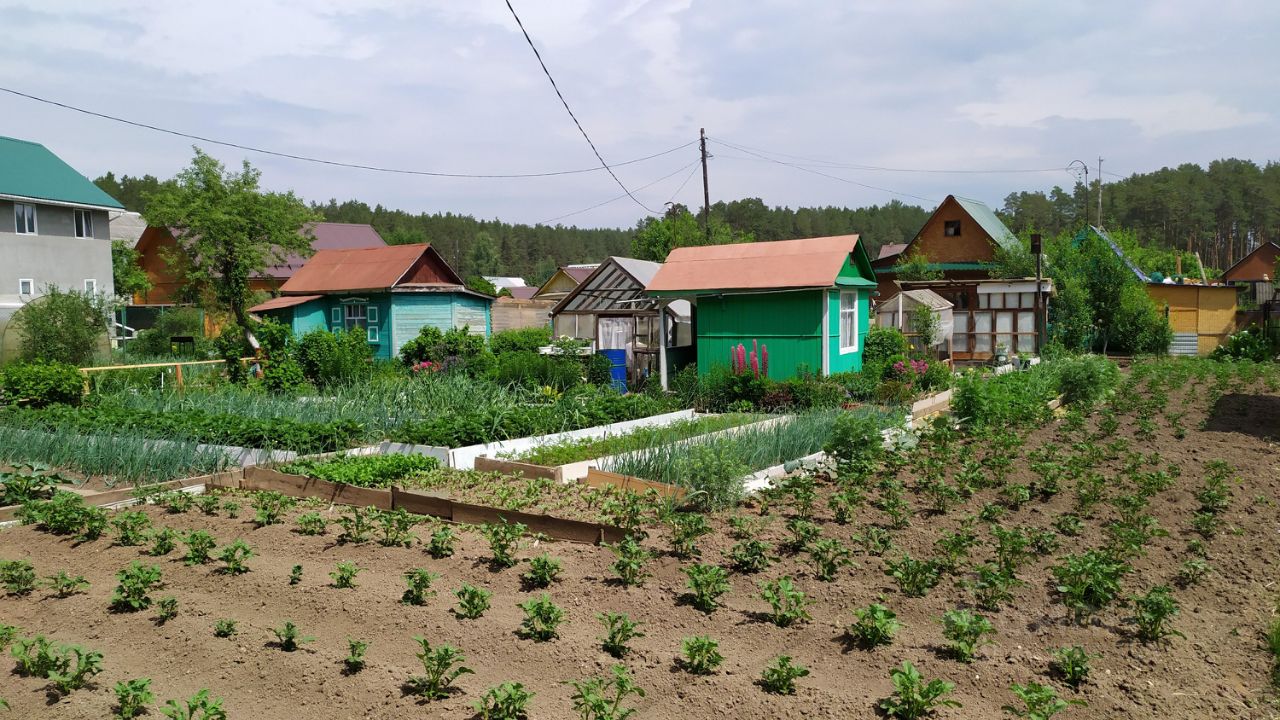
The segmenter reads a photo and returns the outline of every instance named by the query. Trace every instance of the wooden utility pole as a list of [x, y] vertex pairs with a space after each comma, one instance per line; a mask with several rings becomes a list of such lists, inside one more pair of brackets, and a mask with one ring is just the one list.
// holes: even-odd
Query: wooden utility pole
[[1101, 170], [1103, 159], [1100, 155], [1098, 158], [1098, 173], [1097, 173], [1099, 185], [1098, 202], [1098, 220], [1097, 227], [1103, 227], [1102, 214], [1102, 192], [1103, 178]]
[[1044, 343], [1043, 333], [1047, 324], [1045, 315], [1042, 311], [1043, 302], [1041, 290], [1042, 280], [1042, 238], [1040, 234], [1031, 234], [1031, 250], [1036, 259], [1036, 283], [1034, 299], [1034, 310], [1035, 314], [1034, 329], [1036, 341], [1036, 353], [1042, 352]]
[[706, 143], [705, 128], [700, 128], [700, 149], [704, 190], [703, 222], [707, 244], [711, 245], [711, 228], [709, 222], [709, 191], [708, 168], [707, 164], [708, 156]]

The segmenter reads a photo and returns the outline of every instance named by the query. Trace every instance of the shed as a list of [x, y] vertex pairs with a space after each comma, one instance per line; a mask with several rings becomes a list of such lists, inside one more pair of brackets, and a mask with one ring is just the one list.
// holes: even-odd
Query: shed
[[1260, 245], [1222, 274], [1222, 281], [1241, 284], [1260, 308], [1274, 303], [1280, 293], [1280, 280], [1275, 276], [1280, 258], [1280, 244], [1273, 242], [1267, 242]]
[[863, 342], [869, 323], [869, 298], [877, 283], [867, 255], [856, 234], [780, 241], [676, 248], [647, 287], [648, 295], [666, 300], [685, 299], [694, 302], [698, 372], [704, 375], [717, 365], [729, 365], [730, 349], [741, 344], [751, 348], [756, 341], [768, 347], [770, 377], [788, 378], [806, 371], [827, 374], [861, 369]]
[[879, 302], [876, 307], [877, 326], [897, 328], [917, 345], [913, 319], [921, 307], [926, 307], [939, 316], [940, 332], [934, 346], [949, 347], [954, 330], [953, 303], [930, 289], [908, 289], [895, 294]]
[[585, 264], [562, 266], [545, 282], [539, 287], [533, 297], [535, 299], [557, 302], [561, 300], [586, 279], [598, 268], [600, 264]]
[[623, 257], [609, 257], [558, 302], [552, 311], [552, 330], [556, 337], [566, 336], [589, 341], [593, 350], [625, 350], [629, 384], [654, 374], [663, 374], [692, 359], [689, 301], [661, 302], [646, 295], [645, 288], [663, 265], [659, 263]]
[[466, 327], [472, 333], [488, 337], [491, 332], [490, 310], [494, 298], [467, 289], [459, 276], [429, 243], [356, 249], [319, 250], [280, 287], [281, 295], [249, 310], [290, 325], [297, 335], [314, 330], [364, 329], [376, 358], [390, 359], [426, 325], [443, 330]]

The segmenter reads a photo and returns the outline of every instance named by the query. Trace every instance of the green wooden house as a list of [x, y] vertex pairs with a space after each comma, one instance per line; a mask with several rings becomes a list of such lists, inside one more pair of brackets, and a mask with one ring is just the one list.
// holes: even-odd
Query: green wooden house
[[869, 299], [877, 285], [870, 261], [857, 235], [684, 248], [673, 250], [645, 290], [651, 296], [666, 299], [686, 298], [694, 303], [694, 328], [698, 372], [703, 375], [717, 365], [730, 366], [732, 349], [741, 344], [750, 349], [755, 341], [768, 348], [768, 376], [782, 380], [806, 371], [823, 375], [861, 369], [864, 340], [869, 324]]
[[375, 358], [391, 359], [426, 325], [445, 330], [466, 326], [472, 334], [490, 336], [492, 297], [466, 289], [462, 280], [429, 243], [357, 249], [319, 250], [281, 286], [280, 296], [251, 308], [250, 312], [288, 324], [299, 335], [315, 330], [364, 329]]

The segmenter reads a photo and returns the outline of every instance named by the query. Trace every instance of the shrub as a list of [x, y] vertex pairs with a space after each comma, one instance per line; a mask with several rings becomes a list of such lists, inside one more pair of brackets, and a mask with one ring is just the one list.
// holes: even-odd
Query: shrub
[[335, 332], [316, 330], [306, 334], [297, 342], [294, 352], [303, 375], [307, 380], [319, 386], [349, 383], [367, 374], [372, 355], [372, 349], [363, 330], [354, 329], [349, 331], [339, 330]]
[[762, 675], [761, 684], [765, 691], [774, 694], [791, 695], [795, 694], [795, 679], [809, 675], [810, 671], [803, 666], [792, 664], [790, 656], [782, 655], [775, 658], [771, 664], [766, 667]]
[[1092, 404], [1108, 393], [1119, 381], [1119, 370], [1113, 362], [1101, 356], [1093, 355], [1086, 355], [1059, 360], [1055, 363], [1058, 376], [1059, 391], [1064, 395], [1064, 402], [1069, 404], [1078, 403]]
[[883, 443], [879, 424], [869, 415], [858, 413], [841, 413], [836, 419], [831, 431], [831, 435], [824, 450], [836, 460], [838, 473], [844, 479], [857, 479], [865, 476], [873, 470], [883, 452]]
[[125, 347], [127, 353], [142, 358], [151, 358], [174, 355], [176, 351], [170, 338], [182, 336], [197, 339], [196, 355], [201, 356], [201, 345], [209, 345], [204, 339], [204, 313], [197, 307], [172, 307], [161, 310], [156, 317], [152, 327], [138, 332], [136, 338], [128, 342]]
[[881, 645], [887, 645], [891, 643], [895, 634], [901, 627], [901, 623], [896, 620], [896, 614], [884, 605], [874, 603], [863, 609], [853, 611], [857, 621], [846, 628], [846, 633], [861, 646], [868, 649]]
[[79, 405], [83, 397], [85, 378], [75, 365], [56, 362], [35, 361], [8, 364], [0, 376], [5, 404], [37, 408], [56, 404]]
[[718, 651], [718, 642], [706, 636], [693, 636], [682, 640], [682, 657], [678, 663], [689, 673], [701, 675], [711, 674], [725, 659]]
[[524, 720], [527, 716], [527, 705], [535, 694], [524, 690], [523, 685], [517, 682], [505, 682], [500, 685], [488, 688], [478, 701], [472, 706], [479, 715], [480, 720]]
[[582, 720], [624, 720], [634, 713], [635, 709], [623, 707], [622, 703], [631, 695], [645, 697], [645, 691], [637, 685], [625, 666], [619, 664], [612, 666], [610, 678], [593, 677], [582, 680], [568, 681], [575, 691], [572, 697], [573, 707]]
[[869, 329], [864, 339], [863, 352], [863, 365], [882, 363], [897, 355], [906, 355], [910, 350], [909, 344], [904, 334], [895, 328], [875, 326]]
[[468, 584], [463, 584], [455, 593], [459, 606], [452, 611], [458, 618], [476, 619], [482, 616], [489, 608], [492, 595], [490, 591]]
[[407, 686], [413, 693], [421, 695], [430, 701], [447, 697], [451, 683], [463, 674], [472, 674], [472, 670], [461, 664], [466, 660], [460, 649], [446, 644], [434, 649], [426, 638], [418, 636], [414, 638], [421, 648], [417, 655], [423, 666], [424, 676], [412, 676], [407, 682]]
[[104, 297], [76, 291], [63, 291], [53, 286], [46, 288], [42, 297], [23, 306], [12, 317], [9, 325], [20, 333], [20, 354], [23, 360], [41, 360], [80, 366], [89, 364], [97, 350], [101, 347], [107, 331], [108, 308]]
[[628, 615], [621, 613], [606, 612], [596, 615], [600, 622], [604, 624], [606, 633], [601, 640], [602, 649], [613, 657], [620, 659], [629, 652], [628, 642], [633, 639], [644, 637], [645, 633], [637, 629], [641, 622], [631, 620]]
[[504, 354], [516, 352], [536, 352], [542, 347], [550, 345], [552, 341], [551, 330], [546, 326], [510, 329], [493, 333], [489, 339], [489, 349], [500, 358]]
[[518, 604], [525, 614], [521, 627], [521, 634], [538, 642], [545, 642], [558, 637], [557, 629], [564, 617], [564, 611], [552, 601], [549, 595], [543, 593], [537, 598]]
[[986, 637], [994, 634], [995, 630], [986, 618], [966, 610], [952, 610], [944, 613], [942, 618], [944, 638], [949, 642], [948, 648], [954, 657], [961, 662], [968, 663], [972, 661], [977, 651], [981, 646], [993, 642]]
[[880, 701], [879, 707], [887, 717], [899, 720], [917, 720], [932, 714], [936, 709], [946, 707], [961, 707], [959, 702], [941, 697], [952, 691], [955, 687], [953, 683], [937, 679], [925, 681], [920, 673], [910, 662], [904, 661], [901, 667], [891, 671], [891, 679], [894, 686], [894, 694]]

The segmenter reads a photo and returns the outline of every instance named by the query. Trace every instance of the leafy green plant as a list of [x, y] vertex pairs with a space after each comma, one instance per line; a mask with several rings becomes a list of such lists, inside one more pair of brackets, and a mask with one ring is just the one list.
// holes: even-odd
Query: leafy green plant
[[208, 494], [202, 494], [194, 497], [193, 502], [196, 507], [206, 516], [216, 516], [221, 504], [219, 496]]
[[407, 584], [407, 588], [402, 595], [401, 602], [405, 604], [420, 606], [425, 604], [428, 598], [436, 594], [430, 587], [434, 580], [441, 576], [437, 573], [431, 572], [421, 568], [416, 568], [405, 572], [403, 576]]
[[491, 564], [497, 568], [509, 568], [515, 566], [518, 561], [515, 555], [520, 539], [528, 528], [522, 523], [509, 523], [503, 518], [497, 523], [490, 523], [481, 526], [480, 530], [489, 543], [492, 554]]
[[232, 500], [225, 500], [222, 505], [222, 509], [227, 513], [227, 517], [231, 519], [237, 519], [239, 516], [240, 504]]
[[58, 574], [46, 577], [46, 586], [53, 590], [57, 597], [64, 598], [83, 592], [89, 587], [90, 583], [82, 575], [71, 576], [65, 571], [59, 571]]
[[704, 675], [712, 673], [723, 662], [724, 658], [718, 651], [718, 643], [709, 637], [705, 636], [686, 637], [682, 642], [682, 657], [679, 664], [687, 671], [694, 674]]
[[297, 530], [301, 535], [316, 536], [325, 534], [327, 524], [327, 520], [319, 512], [307, 512], [298, 516], [297, 521]]
[[101, 672], [103, 656], [101, 652], [86, 649], [76, 645], [59, 646], [57, 666], [46, 674], [56, 692], [64, 695], [86, 686], [91, 680], [93, 676]]
[[560, 561], [551, 557], [547, 553], [530, 559], [530, 569], [521, 576], [522, 585], [527, 589], [545, 589], [558, 580], [562, 565]]
[[894, 636], [902, 626], [896, 618], [896, 614], [886, 606], [874, 602], [866, 608], [854, 610], [856, 621], [846, 628], [846, 633], [860, 646], [867, 649], [890, 644]]
[[900, 667], [891, 671], [891, 680], [894, 686], [894, 691], [892, 695], [880, 701], [879, 707], [887, 717], [899, 720], [917, 720], [933, 714], [937, 709], [947, 707], [961, 707], [960, 703], [943, 697], [954, 689], [954, 684], [938, 679], [926, 681], [916, 668], [909, 662], [904, 661]]
[[743, 573], [753, 574], [758, 573], [768, 568], [773, 559], [769, 553], [773, 547], [767, 543], [757, 539], [744, 539], [734, 544], [729, 553], [729, 559], [734, 570]]
[[918, 560], [905, 553], [898, 561], [889, 560], [885, 562], [886, 568], [885, 573], [895, 579], [904, 595], [911, 597], [924, 597], [940, 580], [940, 572], [936, 562], [929, 560]]
[[274, 491], [260, 491], [255, 494], [252, 505], [255, 511], [254, 523], [261, 527], [280, 523], [284, 513], [296, 503], [295, 499]]
[[439, 559], [450, 557], [453, 555], [456, 535], [451, 527], [443, 526], [436, 529], [432, 534], [427, 544], [427, 552], [432, 558]]
[[1185, 635], [1169, 626], [1169, 622], [1179, 614], [1179, 605], [1167, 586], [1155, 586], [1144, 595], [1136, 595], [1129, 598], [1134, 610], [1134, 615], [1131, 619], [1137, 626], [1137, 637], [1144, 642], [1154, 642], [1163, 640], [1171, 635], [1176, 635], [1185, 639]]
[[194, 696], [180, 703], [176, 700], [168, 700], [160, 713], [171, 720], [227, 720], [227, 715], [222, 706], [222, 698], [211, 698], [208, 689], [201, 689]]
[[517, 682], [505, 682], [500, 685], [488, 688], [478, 701], [472, 706], [478, 714], [480, 720], [524, 720], [527, 716], [527, 707], [534, 694], [525, 690], [522, 684]]
[[376, 518], [381, 535], [379, 539], [379, 544], [385, 547], [411, 547], [415, 539], [410, 529], [417, 523], [416, 517], [402, 508], [377, 513]]
[[1025, 685], [1015, 683], [1011, 686], [1011, 690], [1024, 704], [1024, 708], [1008, 705], [1003, 706], [1004, 710], [1015, 717], [1030, 720], [1047, 720], [1074, 705], [1085, 705], [1083, 701], [1075, 700], [1067, 701], [1060, 698], [1052, 687], [1032, 682]]
[[862, 548], [867, 555], [879, 557], [883, 555], [893, 547], [891, 531], [875, 526], [869, 525], [864, 527], [862, 532], [853, 537], [853, 541]]
[[809, 547], [809, 559], [814, 568], [815, 577], [820, 580], [829, 582], [834, 580], [839, 568], [852, 564], [851, 552], [835, 538], [822, 538], [811, 543]]
[[966, 610], [953, 610], [944, 612], [942, 618], [944, 638], [948, 641], [948, 649], [957, 660], [966, 663], [971, 662], [980, 646], [993, 642], [987, 637], [995, 634], [994, 628], [986, 618]]
[[148, 592], [161, 585], [162, 572], [158, 566], [145, 566], [135, 560], [128, 566], [117, 573], [118, 586], [114, 590], [110, 604], [111, 610], [119, 612], [136, 612], [150, 607], [152, 600]]
[[116, 543], [122, 546], [137, 546], [143, 544], [147, 538], [147, 531], [151, 524], [150, 518], [144, 512], [124, 510], [117, 512], [111, 520], [111, 524], [116, 532]]
[[1186, 588], [1200, 583], [1209, 573], [1211, 568], [1205, 560], [1199, 557], [1195, 557], [1187, 560], [1180, 566], [1176, 576], [1175, 581], [1180, 587]]
[[672, 551], [675, 556], [682, 559], [688, 559], [700, 555], [695, 543], [699, 538], [710, 533], [711, 529], [704, 515], [700, 513], [682, 512], [674, 515], [670, 523]]
[[336, 566], [335, 570], [329, 573], [335, 588], [344, 589], [352, 589], [356, 587], [355, 578], [361, 570], [354, 562], [348, 561], [340, 561]]
[[1064, 513], [1055, 518], [1053, 525], [1058, 532], [1065, 536], [1074, 537], [1079, 535], [1083, 530], [1083, 523], [1079, 516], [1073, 513]]
[[236, 539], [233, 543], [223, 548], [218, 557], [225, 566], [220, 570], [225, 574], [240, 575], [250, 571], [245, 562], [255, 554], [252, 550], [242, 539]]
[[455, 593], [458, 603], [458, 607], [452, 611], [458, 618], [476, 619], [482, 616], [489, 608], [492, 595], [490, 591], [468, 584], [463, 584]]
[[785, 655], [780, 655], [775, 658], [772, 663], [764, 669], [760, 683], [765, 691], [773, 694], [788, 695], [795, 695], [795, 680], [809, 675], [810, 671], [803, 666], [792, 664], [792, 657]]
[[209, 562], [211, 558], [211, 553], [217, 543], [211, 534], [203, 530], [198, 530], [187, 533], [182, 539], [187, 548], [187, 552], [183, 561], [188, 565], [204, 564]]
[[422, 664], [424, 675], [411, 677], [405, 685], [415, 694], [422, 695], [428, 700], [442, 699], [448, 696], [451, 684], [460, 676], [473, 673], [471, 669], [462, 664], [466, 660], [460, 648], [446, 644], [434, 648], [425, 637], [417, 636], [413, 639], [419, 644], [420, 650], [416, 655]]
[[237, 629], [238, 621], [228, 618], [216, 620], [214, 624], [214, 633], [215, 637], [223, 638], [227, 638], [231, 637], [237, 633]]
[[620, 542], [608, 546], [617, 558], [612, 566], [613, 571], [617, 574], [619, 582], [624, 586], [629, 587], [641, 584], [648, 574], [644, 566], [651, 557], [651, 553], [641, 545], [634, 537], [629, 535]]
[[382, 455], [345, 455], [321, 460], [305, 459], [282, 465], [279, 471], [333, 482], [369, 488], [386, 488], [399, 481], [438, 468], [440, 464], [438, 459], [429, 456], [405, 454], [386, 454]]
[[974, 579], [966, 584], [974, 593], [976, 605], [982, 609], [990, 611], [998, 611], [1002, 605], [1013, 601], [1013, 588], [1024, 584], [1010, 573], [989, 563], [984, 563], [974, 568]]
[[285, 621], [281, 628], [273, 628], [271, 631], [277, 639], [277, 645], [282, 651], [289, 652], [297, 651], [299, 645], [315, 641], [314, 637], [301, 635], [300, 629], [291, 621]]
[[170, 596], [160, 599], [157, 603], [157, 611], [156, 623], [161, 626], [178, 615], [178, 603], [175, 597]]
[[337, 522], [342, 529], [337, 539], [339, 543], [361, 544], [369, 541], [374, 530], [375, 519], [378, 512], [376, 508], [371, 507], [367, 508], [354, 507], [338, 518]]
[[151, 532], [150, 537], [152, 545], [147, 554], [154, 556], [163, 556], [168, 554], [176, 548], [176, 543], [179, 537], [177, 531], [170, 527], [165, 527]]
[[1110, 604], [1118, 596], [1120, 580], [1131, 568], [1125, 563], [1104, 552], [1089, 549], [1082, 554], [1065, 556], [1060, 564], [1050, 569], [1057, 583], [1056, 587], [1075, 620], [1080, 621]]
[[613, 657], [620, 659], [629, 652], [628, 642], [633, 639], [644, 637], [645, 633], [637, 628], [643, 623], [631, 620], [625, 613], [604, 612], [596, 616], [604, 626], [606, 634], [601, 640], [602, 649]]
[[117, 682], [114, 688], [116, 699], [116, 711], [114, 717], [120, 720], [130, 720], [147, 712], [147, 706], [154, 702], [154, 694], [150, 691], [151, 678], [141, 678]]
[[293, 565], [290, 571], [289, 580], [289, 586], [296, 586], [301, 582], [303, 569], [303, 565]]
[[30, 594], [36, 588], [36, 574], [33, 566], [27, 559], [0, 561], [0, 585], [3, 585], [9, 594], [21, 596]]
[[11, 652], [16, 661], [16, 672], [21, 676], [42, 678], [59, 669], [61, 661], [61, 657], [56, 646], [42, 634], [28, 638], [15, 638]]
[[635, 713], [635, 708], [626, 708], [621, 704], [630, 696], [645, 697], [645, 691], [637, 685], [625, 666], [619, 664], [612, 667], [609, 678], [593, 677], [582, 680], [567, 681], [574, 689], [572, 700], [574, 709], [582, 720], [625, 720]]
[[770, 606], [769, 620], [779, 627], [788, 627], [798, 622], [803, 622], [812, 619], [806, 609], [813, 601], [807, 598], [805, 594], [796, 587], [792, 578], [788, 576], [780, 578], [760, 584], [760, 595]]
[[557, 629], [564, 618], [564, 611], [552, 601], [548, 594], [544, 593], [539, 596], [517, 605], [524, 611], [524, 617], [520, 629], [523, 636], [539, 642], [545, 642], [558, 637]]
[[699, 563], [681, 568], [687, 577], [686, 585], [691, 592], [691, 604], [700, 611], [709, 614], [719, 607], [719, 598], [731, 590], [728, 578], [728, 574], [721, 566]]
[[1078, 689], [1081, 684], [1086, 681], [1090, 670], [1090, 660], [1095, 659], [1101, 656], [1087, 653], [1083, 647], [1078, 645], [1055, 649], [1052, 654], [1051, 670], [1073, 689]]
[[347, 673], [352, 674], [356, 673], [364, 669], [366, 663], [365, 656], [369, 643], [365, 641], [348, 638], [348, 646], [349, 650], [348, 655], [343, 661], [344, 667]]

